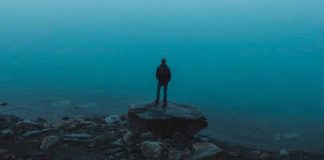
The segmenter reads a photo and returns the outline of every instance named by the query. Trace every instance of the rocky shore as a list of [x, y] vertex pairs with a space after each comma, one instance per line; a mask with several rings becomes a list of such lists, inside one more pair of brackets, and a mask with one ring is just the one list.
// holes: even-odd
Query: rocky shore
[[324, 155], [299, 151], [289, 151], [285, 149], [278, 151], [267, 151], [239, 146], [215, 139], [210, 138], [199, 134], [199, 131], [208, 126], [208, 121], [196, 108], [186, 105], [170, 104], [168, 108], [163, 111], [162, 107], [154, 104], [147, 104], [143, 105], [131, 105], [126, 115], [108, 115], [104, 117], [62, 117], [62, 119], [50, 122], [45, 119], [40, 118], [34, 121], [24, 119], [11, 115], [0, 115], [0, 160], [98, 160], [142, 160], [146, 159], [151, 160], [324, 160]]

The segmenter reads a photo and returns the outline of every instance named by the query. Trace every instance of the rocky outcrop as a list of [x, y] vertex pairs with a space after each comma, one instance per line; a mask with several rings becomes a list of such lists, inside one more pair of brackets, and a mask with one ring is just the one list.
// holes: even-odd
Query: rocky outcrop
[[180, 133], [183, 135], [193, 135], [208, 126], [207, 119], [195, 108], [187, 105], [183, 105], [171, 103], [163, 110], [161, 106], [153, 104], [137, 105], [131, 106], [128, 111], [128, 115], [130, 128], [133, 132], [142, 132], [149, 131], [155, 134], [167, 137], [173, 135], [176, 133]]

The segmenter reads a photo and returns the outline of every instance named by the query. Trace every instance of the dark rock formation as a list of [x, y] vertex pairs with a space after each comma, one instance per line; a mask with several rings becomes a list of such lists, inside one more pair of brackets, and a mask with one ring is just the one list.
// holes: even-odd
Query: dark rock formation
[[206, 118], [195, 108], [190, 106], [171, 103], [164, 109], [159, 105], [151, 104], [139, 105], [131, 106], [128, 111], [128, 116], [130, 125], [130, 129], [134, 132], [140, 132], [149, 131], [153, 133], [153, 134], [157, 134], [166, 137], [174, 135], [176, 133], [180, 133], [184, 135], [188, 135], [191, 136], [195, 134], [206, 127], [207, 127], [208, 123]]

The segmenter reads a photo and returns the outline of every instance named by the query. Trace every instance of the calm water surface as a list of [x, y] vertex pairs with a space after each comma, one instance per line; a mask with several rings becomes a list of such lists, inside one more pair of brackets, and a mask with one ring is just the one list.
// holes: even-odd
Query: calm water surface
[[[211, 125], [204, 133], [245, 145], [270, 149], [288, 148], [324, 152], [324, 23], [324, 2], [320, 0], [174, 0], [73, 0], [66, 1], [49, 0], [0, 0], [0, 100], [11, 104], [0, 108], [0, 113], [21, 115], [27, 118], [34, 118], [40, 116], [52, 119], [67, 115], [126, 113], [128, 104], [149, 102], [154, 99], [156, 84], [154, 72], [162, 57], [166, 57], [173, 73], [173, 78], [170, 84], [169, 99], [174, 102], [189, 104], [199, 107], [209, 119]], [[78, 111], [73, 108], [80, 105]]]

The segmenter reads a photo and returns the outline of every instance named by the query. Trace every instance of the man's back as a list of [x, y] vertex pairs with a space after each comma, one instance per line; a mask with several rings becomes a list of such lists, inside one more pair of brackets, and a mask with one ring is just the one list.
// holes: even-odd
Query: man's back
[[171, 73], [169, 67], [165, 64], [161, 64], [157, 69], [156, 73], [156, 77], [160, 83], [168, 83], [171, 79]]

